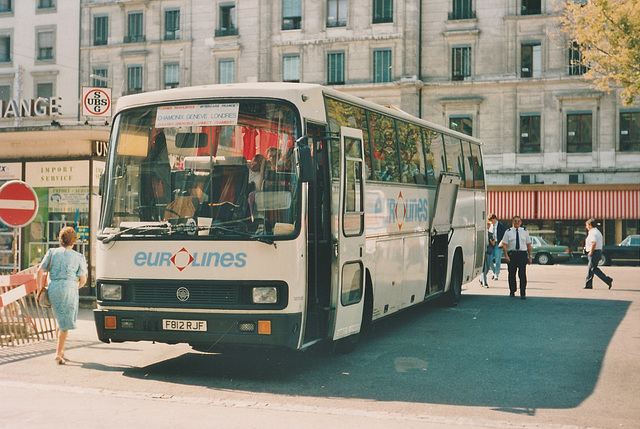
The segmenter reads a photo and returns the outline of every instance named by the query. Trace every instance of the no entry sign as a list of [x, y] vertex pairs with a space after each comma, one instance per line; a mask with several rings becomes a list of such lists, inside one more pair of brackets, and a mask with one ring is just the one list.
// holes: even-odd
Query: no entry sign
[[83, 87], [82, 108], [82, 115], [90, 117], [111, 117], [111, 88], [103, 88]]
[[22, 181], [14, 180], [6, 183], [0, 187], [0, 220], [7, 226], [16, 228], [25, 226], [32, 222], [36, 215], [38, 210], [39, 204], [37, 195], [31, 186]]

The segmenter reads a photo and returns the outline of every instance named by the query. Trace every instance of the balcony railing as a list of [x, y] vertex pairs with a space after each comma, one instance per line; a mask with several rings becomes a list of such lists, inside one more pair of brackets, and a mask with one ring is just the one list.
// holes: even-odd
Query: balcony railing
[[476, 19], [476, 12], [471, 10], [462, 10], [464, 11], [449, 12], [448, 15], [448, 20], [457, 20]]
[[216, 29], [215, 32], [215, 37], [238, 36], [238, 28], [234, 27], [229, 27], [231, 28], [226, 28]]
[[124, 37], [124, 43], [136, 43], [145, 42], [146, 40], [146, 36], [144, 35], [128, 35]]

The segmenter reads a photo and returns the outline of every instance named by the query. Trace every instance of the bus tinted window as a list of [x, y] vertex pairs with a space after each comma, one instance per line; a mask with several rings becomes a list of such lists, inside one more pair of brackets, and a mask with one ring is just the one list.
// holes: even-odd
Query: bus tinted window
[[[365, 177], [370, 179], [372, 174], [370, 150], [370, 142], [366, 112], [363, 108], [358, 107], [330, 98], [325, 99], [330, 132], [340, 134], [340, 127], [348, 127], [362, 130], [365, 150], [365, 160], [367, 167], [365, 173]], [[332, 159], [332, 162], [335, 166], [335, 160]], [[332, 176], [339, 177], [339, 174]]]
[[464, 167], [465, 173], [465, 187], [470, 188], [474, 188], [474, 165], [470, 150], [470, 144], [466, 141], [462, 141], [461, 144], [464, 162], [462, 163]]
[[426, 184], [425, 173], [424, 156], [421, 135], [421, 130], [419, 126], [401, 121], [397, 121], [397, 125], [402, 166], [402, 182], [407, 183], [422, 184]]
[[474, 170], [475, 174], [474, 179], [475, 188], [480, 189], [484, 189], [485, 185], [484, 172], [481, 155], [480, 146], [475, 144], [471, 144], [471, 152], [474, 165]]
[[424, 130], [423, 139], [425, 145], [426, 159], [426, 174], [427, 184], [436, 186], [438, 178], [446, 165], [445, 158], [442, 135], [432, 130]]
[[399, 171], [399, 164], [395, 125], [392, 118], [371, 111], [369, 116], [373, 145], [374, 165], [373, 167], [375, 180], [391, 182], [398, 182], [400, 178]]
[[460, 175], [461, 181], [460, 187], [465, 187], [465, 179], [463, 161], [462, 157], [460, 140], [444, 134], [444, 143], [446, 154], [447, 167], [446, 170]]

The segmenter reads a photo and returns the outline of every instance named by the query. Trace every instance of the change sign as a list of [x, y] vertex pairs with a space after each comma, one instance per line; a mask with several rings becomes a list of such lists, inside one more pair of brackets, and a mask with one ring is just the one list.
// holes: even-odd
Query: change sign
[[83, 87], [82, 108], [82, 115], [89, 117], [111, 117], [111, 88], [99, 88]]

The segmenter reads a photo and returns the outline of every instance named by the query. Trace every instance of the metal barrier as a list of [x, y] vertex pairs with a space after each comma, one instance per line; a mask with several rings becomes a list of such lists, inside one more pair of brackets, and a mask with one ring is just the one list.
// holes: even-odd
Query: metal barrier
[[15, 274], [0, 276], [0, 347], [12, 346], [45, 340], [56, 337], [56, 322], [52, 308], [40, 306], [35, 297], [35, 292], [37, 288], [35, 272], [37, 267], [33, 267]]

